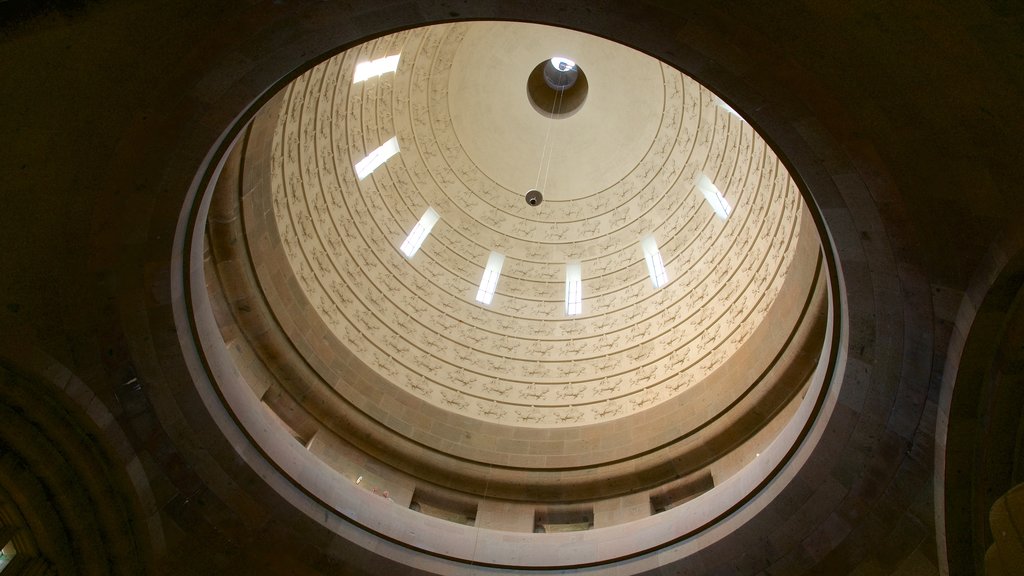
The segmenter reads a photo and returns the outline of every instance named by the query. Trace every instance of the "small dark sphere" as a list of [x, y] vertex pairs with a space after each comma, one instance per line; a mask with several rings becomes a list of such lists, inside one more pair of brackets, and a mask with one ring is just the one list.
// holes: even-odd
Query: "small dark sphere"
[[541, 204], [543, 200], [543, 196], [541, 192], [535, 189], [531, 189], [525, 196], [526, 201], [528, 205], [533, 206], [537, 206]]

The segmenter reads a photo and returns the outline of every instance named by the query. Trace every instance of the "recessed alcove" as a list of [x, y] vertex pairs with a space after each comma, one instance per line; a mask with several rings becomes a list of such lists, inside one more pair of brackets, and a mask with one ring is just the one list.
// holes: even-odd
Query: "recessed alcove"
[[592, 507], [580, 505], [581, 506], [555, 507], [555, 506], [536, 509], [534, 516], [534, 532], [548, 534], [591, 530], [594, 526], [594, 511]]
[[418, 489], [413, 495], [409, 508], [417, 512], [447, 521], [470, 526], [475, 525], [477, 514], [477, 507], [475, 502], [450, 497], [441, 493]]
[[712, 489], [715, 484], [710, 471], [704, 470], [666, 485], [651, 494], [649, 499], [651, 510], [653, 514], [661, 513], [681, 505]]

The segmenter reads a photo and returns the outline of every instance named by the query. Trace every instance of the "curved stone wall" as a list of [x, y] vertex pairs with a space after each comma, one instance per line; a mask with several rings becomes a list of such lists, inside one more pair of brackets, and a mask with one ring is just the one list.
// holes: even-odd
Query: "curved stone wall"
[[[570, 26], [637, 47], [696, 77], [743, 112], [800, 179], [805, 196], [818, 205], [846, 291], [840, 395], [831, 416], [803, 445], [808, 454], [790, 482], [736, 514], [737, 529], [713, 543], [704, 540], [677, 556], [661, 553], [584, 571], [596, 573], [944, 574], [944, 539], [936, 547], [932, 512], [942, 508], [932, 453], [946, 453], [945, 439], [932, 441], [944, 362], [955, 369], [959, 353], [945, 345], [971, 331], [970, 308], [988, 289], [965, 293], [991, 241], [1020, 226], [1021, 73], [1017, 11], [1008, 2], [964, 2], [925, 7], [915, 3], [731, 3], [578, 2], [460, 3], [370, 1], [259, 3], [213, 0], [149, 3], [144, 10], [130, 0], [107, 0], [49, 12], [42, 18], [1, 24], [5, 97], [4, 211], [0, 211], [4, 272], [0, 277], [0, 333], [58, 357], [77, 377], [75, 416], [111, 413], [87, 441], [117, 446], [125, 461], [138, 458], [130, 476], [153, 484], [148, 527], [163, 530], [167, 542], [146, 565], [167, 574], [454, 574], [455, 564], [414, 554], [372, 533], [338, 538], [333, 518], [316, 520], [281, 487], [250, 446], [223, 428], [231, 417], [209, 413], [188, 371], [171, 304], [183, 299], [169, 278], [180, 267], [173, 248], [178, 212], [205, 157], [241, 111], [283, 85], [310, 61], [395, 30], [460, 18], [504, 18]], [[133, 366], [143, 386], [126, 401], [121, 388], [125, 368]]]
[[[206, 358], [229, 409], [287, 478], [328, 510], [417, 550], [511, 567], [529, 550], [528, 566], [587, 563], [578, 551], [558, 553], [562, 539], [511, 535], [541, 530], [594, 528], [593, 543], [618, 541], [631, 522], [642, 522], [652, 535], [601, 557], [601, 562], [667, 545], [681, 534], [695, 534], [715, 523], [714, 517], [750, 498], [817, 410], [827, 377], [830, 292], [817, 234], [791, 178], [754, 132], [695, 82], [660, 66], [659, 77], [676, 77], [675, 96], [657, 116], [673, 125], [671, 145], [630, 172], [655, 176], [636, 185], [630, 177], [593, 197], [621, 203], [595, 212], [591, 233], [564, 212], [585, 199], [547, 202], [527, 217], [513, 215], [515, 192], [506, 189], [504, 214], [491, 220], [464, 208], [503, 198], [449, 183], [442, 191], [431, 183], [451, 168], [415, 164], [436, 154], [405, 144], [397, 160], [360, 183], [336, 154], [353, 135], [377, 131], [356, 113], [325, 113], [355, 99], [342, 91], [359, 50], [315, 67], [269, 101], [227, 155], [213, 185], [207, 231], [206, 287], [228, 354], [217, 352], [217, 342], [202, 337]], [[483, 242], [509, 252], [512, 291], [489, 307], [467, 302], [453, 286], [480, 272], [458, 269]], [[566, 319], [548, 285], [570, 256], [605, 272], [585, 277], [598, 293], [578, 317]], [[403, 236], [396, 214], [413, 215], [408, 199], [423, 199], [446, 216], [411, 265], [395, 248]], [[481, 555], [435, 538], [437, 518], [479, 527], [456, 530], [510, 531], [506, 544]], [[651, 290], [637, 239], [652, 231], [660, 234], [675, 279], [657, 293]], [[731, 175], [722, 191], [736, 206], [727, 219], [716, 217], [694, 185], [701, 172]], [[537, 396], [529, 409], [550, 415], [507, 422], [467, 409], [469, 402], [430, 401], [463, 395], [512, 413], [515, 407], [517, 397]], [[563, 226], [567, 238], [534, 243], [515, 236], [516, 227]], [[414, 94], [407, 108], [360, 104], [396, 121], [418, 118]], [[403, 32], [402, 40], [458, 37], [459, 25]], [[481, 386], [455, 376], [489, 369], [488, 356], [507, 362]], [[309, 468], [347, 484], [326, 490], [303, 482]], [[587, 420], [547, 417], [568, 410], [593, 412]], [[464, 164], [458, 178], [480, 182], [485, 176]], [[385, 497], [388, 502], [358, 500], [359, 487]], [[401, 370], [419, 365], [416, 387]], [[573, 391], [581, 407], [557, 404]], [[201, 333], [210, 332], [201, 313], [194, 319]], [[637, 393], [650, 399], [621, 409]], [[252, 427], [280, 429], [283, 433], [256, 433]], [[399, 131], [400, 142], [422, 140]], [[539, 245], [547, 259], [529, 255]], [[575, 375], [556, 368], [581, 366]], [[411, 522], [423, 531], [398, 530]], [[603, 340], [616, 345], [595, 353]]]

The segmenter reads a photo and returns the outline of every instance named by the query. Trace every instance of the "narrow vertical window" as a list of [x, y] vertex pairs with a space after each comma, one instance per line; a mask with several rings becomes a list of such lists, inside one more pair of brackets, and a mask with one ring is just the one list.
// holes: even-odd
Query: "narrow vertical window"
[[566, 282], [565, 309], [566, 315], [579, 315], [582, 311], [582, 275], [581, 264], [578, 262], [571, 262], [566, 265]]
[[433, 227], [439, 219], [439, 215], [432, 207], [428, 207], [426, 211], [402, 244], [400, 249], [407, 258], [412, 258], [421, 246], [429, 234]]
[[664, 265], [654, 237], [649, 235], [642, 239], [641, 244], [649, 273], [652, 283], [655, 288], [660, 288], [668, 283], [667, 272]]
[[492, 251], [489, 256], [476, 297], [477, 301], [487, 305], [491, 303], [494, 295], [504, 260], [504, 255]]
[[399, 152], [399, 147], [397, 137], [393, 137], [366, 156], [355, 165], [355, 170], [359, 180], [363, 180], [375, 170], [393, 156]]
[[744, 121], [743, 117], [734, 109], [721, 99], [716, 97], [715, 100], [717, 106], [731, 115], [743, 121]]
[[724, 220], [728, 218], [731, 212], [732, 208], [721, 192], [707, 176], [702, 175], [698, 182], [698, 187], [704, 195], [708, 203], [712, 208], [718, 217]]
[[4, 570], [17, 554], [17, 551], [13, 542], [14, 541], [9, 541], [0, 551], [0, 573]]
[[371, 78], [380, 76], [386, 73], [393, 72], [397, 70], [400, 55], [393, 55], [367, 62], [363, 62], [356, 65], [353, 76], [353, 83], [361, 82]]

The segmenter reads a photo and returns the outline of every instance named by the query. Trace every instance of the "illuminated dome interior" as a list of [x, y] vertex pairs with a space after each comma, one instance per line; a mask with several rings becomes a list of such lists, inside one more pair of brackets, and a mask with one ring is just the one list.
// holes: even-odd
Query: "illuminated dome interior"
[[[226, 157], [211, 200], [207, 229], [206, 285], [221, 340], [205, 344], [231, 360], [215, 379], [226, 404], [260, 448], [318, 505], [359, 528], [386, 535], [417, 553], [508, 566], [578, 566], [585, 551], [566, 547], [565, 534], [587, 533], [591, 544], [621, 540], [622, 530], [644, 530], [629, 545], [602, 547], [598, 562], [671, 545], [712, 525], [755, 496], [759, 485], [776, 473], [813, 411], [821, 389], [830, 327], [827, 273], [814, 221], [786, 167], [750, 125], [713, 93], [673, 68], [621, 45], [569, 30], [504, 22], [468, 22], [405, 30], [347, 50], [303, 73], [267, 102]], [[525, 88], [532, 69], [553, 57], [571, 58], [586, 73], [587, 99], [569, 116], [540, 115]], [[477, 530], [498, 530], [509, 536], [482, 550], [455, 542]], [[545, 195], [539, 207], [523, 201], [534, 187]]]
[[[0, 334], [0, 558], [4, 574], [335, 575], [585, 574], [589, 576], [1016, 573], [1024, 463], [1024, 288], [1023, 163], [1024, 77], [1021, 2], [899, 3], [564, 2], [241, 2], [226, 0], [56, 2], [0, 1], [5, 134]], [[572, 59], [580, 73], [571, 89], [544, 79], [552, 58]], [[490, 304], [475, 298], [492, 250], [504, 257]], [[665, 285], [655, 288], [642, 250], [651, 237], [665, 265]], [[416, 253], [407, 242], [425, 213], [437, 218]], [[790, 237], [779, 229], [790, 206], [773, 201], [798, 189]], [[513, 23], [557, 25], [617, 42], [658, 60], [569, 31]], [[758, 314], [743, 342], [718, 337]], [[746, 280], [763, 268], [780, 279], [765, 290]], [[658, 149], [671, 131], [673, 100], [683, 112], [668, 150]], [[704, 190], [729, 202], [729, 217], [719, 219]], [[356, 82], [357, 69], [383, 57], [381, 66]], [[524, 196], [543, 189], [544, 201], [531, 209]], [[744, 314], [746, 296], [771, 301]], [[355, 168], [383, 161], [361, 180]], [[569, 100], [587, 78], [585, 97]]]

